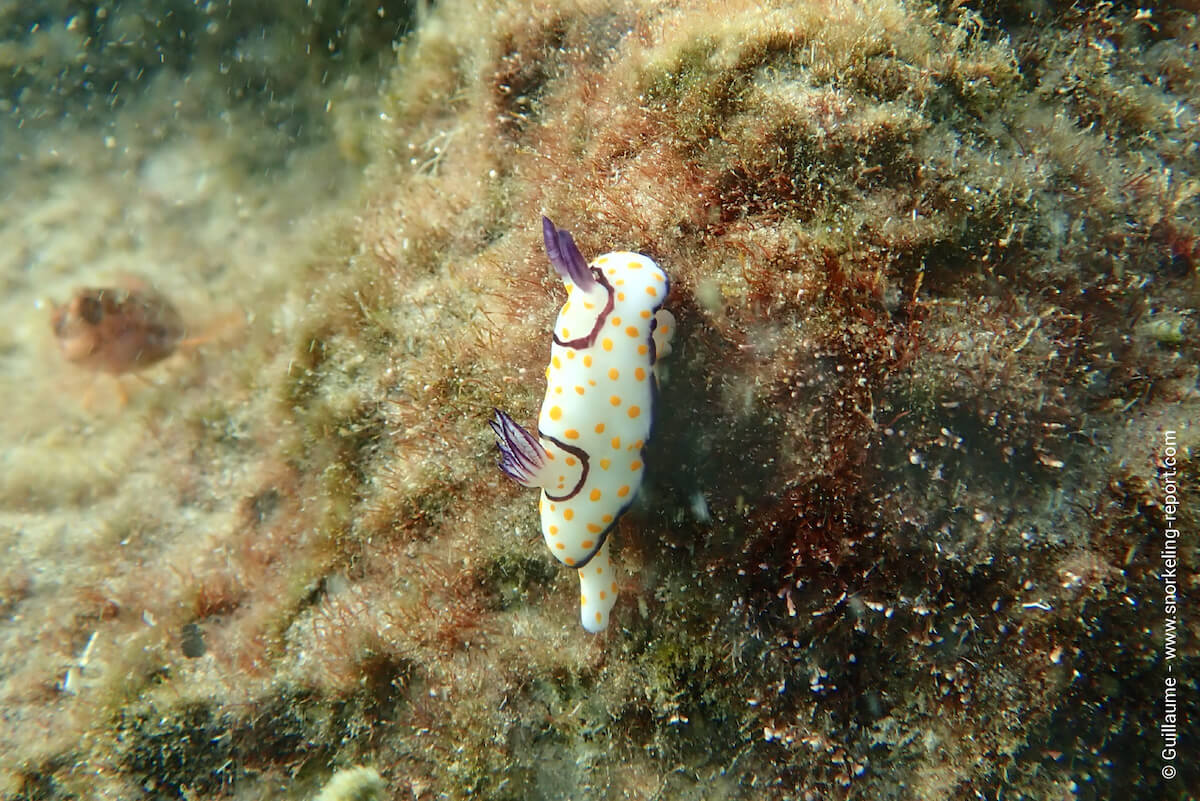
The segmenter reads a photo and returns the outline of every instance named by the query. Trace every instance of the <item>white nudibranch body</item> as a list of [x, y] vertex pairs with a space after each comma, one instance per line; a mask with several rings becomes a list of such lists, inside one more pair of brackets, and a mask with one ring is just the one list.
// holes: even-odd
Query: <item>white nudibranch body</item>
[[557, 559], [578, 571], [581, 590], [581, 620], [586, 630], [597, 632], [605, 629], [619, 589], [609, 555], [609, 533], [632, 502], [643, 480], [645, 445], [650, 436], [656, 395], [658, 360], [669, 353], [675, 320], [662, 306], [669, 291], [669, 279], [653, 260], [635, 252], [608, 252], [586, 265], [569, 235], [543, 218], [547, 252], [566, 285], [567, 297], [553, 328], [550, 364], [546, 369], [547, 391], [540, 412], [536, 437], [498, 410], [492, 424], [502, 454], [500, 467], [521, 484], [542, 489], [539, 507], [544, 540]]

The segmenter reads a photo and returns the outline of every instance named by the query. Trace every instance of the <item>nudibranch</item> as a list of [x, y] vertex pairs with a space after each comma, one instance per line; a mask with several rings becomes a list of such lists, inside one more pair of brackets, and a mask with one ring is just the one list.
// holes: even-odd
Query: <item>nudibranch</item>
[[669, 279], [652, 259], [634, 252], [610, 252], [586, 263], [570, 234], [543, 216], [543, 235], [548, 258], [565, 285], [567, 297], [553, 328], [545, 398], [540, 411], [536, 436], [499, 409], [491, 422], [501, 454], [500, 468], [521, 485], [542, 489], [539, 508], [544, 539], [556, 559], [579, 571], [582, 625], [590, 632], [604, 630], [619, 589], [609, 555], [609, 535], [636, 495], [644, 474], [644, 449], [650, 436], [657, 390], [659, 360], [669, 353], [675, 320], [663, 306], [669, 290]]

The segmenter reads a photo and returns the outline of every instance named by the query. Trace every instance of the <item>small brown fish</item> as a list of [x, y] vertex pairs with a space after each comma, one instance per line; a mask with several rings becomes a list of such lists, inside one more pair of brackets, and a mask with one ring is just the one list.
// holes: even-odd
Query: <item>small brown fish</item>
[[169, 357], [181, 342], [185, 332], [182, 317], [174, 305], [162, 294], [147, 286], [132, 286], [128, 288], [80, 288], [69, 301], [53, 310], [52, 323], [59, 348], [68, 360], [87, 369], [119, 375], [139, 370]]

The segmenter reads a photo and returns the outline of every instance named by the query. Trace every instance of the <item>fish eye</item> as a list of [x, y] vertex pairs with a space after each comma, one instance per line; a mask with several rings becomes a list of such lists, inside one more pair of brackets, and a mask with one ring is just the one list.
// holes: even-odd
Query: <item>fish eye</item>
[[96, 325], [100, 323], [104, 315], [102, 303], [98, 299], [91, 297], [85, 297], [80, 300], [79, 309], [80, 316], [88, 323], [92, 325]]

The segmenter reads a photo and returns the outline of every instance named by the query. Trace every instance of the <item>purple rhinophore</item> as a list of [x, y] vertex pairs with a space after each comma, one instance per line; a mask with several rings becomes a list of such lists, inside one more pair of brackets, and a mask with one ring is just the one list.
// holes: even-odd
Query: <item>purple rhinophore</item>
[[562, 277], [570, 280], [582, 291], [590, 291], [597, 283], [591, 271], [569, 232], [556, 227], [547, 217], [543, 216], [543, 230], [545, 247], [549, 258], [556, 272]]
[[490, 425], [497, 438], [497, 444], [501, 454], [500, 467], [509, 477], [526, 486], [534, 486], [534, 475], [546, 465], [545, 452], [537, 438], [502, 411], [494, 408], [495, 416]]

